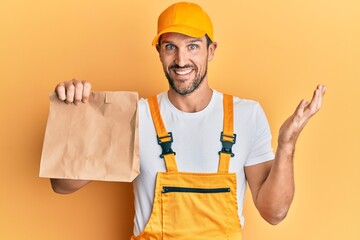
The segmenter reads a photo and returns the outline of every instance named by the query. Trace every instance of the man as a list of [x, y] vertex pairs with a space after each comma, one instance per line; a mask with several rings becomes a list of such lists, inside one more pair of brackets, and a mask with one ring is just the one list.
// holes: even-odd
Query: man
[[[169, 90], [147, 100], [139, 100], [139, 132], [141, 173], [134, 181], [135, 206], [134, 231], [133, 239], [241, 239], [241, 231], [244, 221], [242, 214], [243, 200], [247, 181], [251, 191], [255, 205], [262, 217], [271, 224], [277, 224], [285, 218], [294, 195], [293, 156], [297, 138], [309, 119], [320, 109], [325, 89], [321, 84], [315, 89], [311, 102], [302, 100], [293, 114], [284, 123], [280, 129], [277, 148], [275, 156], [271, 149], [271, 135], [265, 115], [258, 103], [222, 94], [208, 86], [207, 63], [213, 59], [217, 45], [213, 38], [213, 31], [210, 18], [198, 5], [190, 3], [178, 3], [169, 7], [158, 18], [158, 33], [153, 42], [159, 55], [169, 86]], [[56, 89], [58, 97], [68, 103], [87, 102], [91, 89], [90, 82], [73, 80], [57, 84]], [[62, 193], [71, 193], [90, 182], [60, 179], [50, 179], [55, 192]]]

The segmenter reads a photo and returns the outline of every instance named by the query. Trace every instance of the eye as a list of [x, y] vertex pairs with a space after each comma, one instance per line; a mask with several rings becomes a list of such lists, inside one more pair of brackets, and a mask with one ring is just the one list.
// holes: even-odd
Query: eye
[[172, 44], [166, 44], [165, 47], [166, 50], [169, 51], [175, 50], [175, 46]]
[[198, 45], [194, 44], [190, 44], [188, 48], [190, 49], [188, 50], [196, 50], [198, 47]]

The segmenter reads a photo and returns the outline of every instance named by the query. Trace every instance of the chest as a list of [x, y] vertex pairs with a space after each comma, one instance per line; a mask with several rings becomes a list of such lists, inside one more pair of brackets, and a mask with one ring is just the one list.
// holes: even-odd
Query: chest
[[[219, 155], [218, 153], [221, 149], [220, 134], [223, 127], [223, 114], [221, 112], [198, 118], [181, 118], [175, 115], [164, 115], [163, 120], [168, 132], [172, 132], [174, 141], [171, 148], [176, 152], [176, 160], [179, 170], [183, 172], [205, 172], [209, 173], [217, 171], [219, 160]], [[145, 114], [140, 116], [139, 133], [141, 170], [142, 173], [150, 172], [154, 174], [158, 172], [165, 172], [164, 160], [158, 156], [161, 154], [161, 149], [157, 142], [156, 134], [151, 117]], [[231, 161], [230, 167], [234, 172], [243, 168], [248, 150], [247, 144], [240, 138], [233, 148], [235, 156]], [[235, 132], [244, 131], [235, 125]]]

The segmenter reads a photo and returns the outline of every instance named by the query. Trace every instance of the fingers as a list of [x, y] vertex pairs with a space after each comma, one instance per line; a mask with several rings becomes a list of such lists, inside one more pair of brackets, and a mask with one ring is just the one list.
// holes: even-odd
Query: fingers
[[66, 93], [66, 97], [65, 102], [68, 103], [72, 103], [74, 102], [75, 88], [74, 83], [73, 85], [73, 80], [71, 81], [67, 81], [65, 84]]
[[326, 91], [326, 87], [322, 85], [318, 85], [313, 94], [311, 101], [309, 102], [306, 100], [302, 100], [296, 109], [295, 113], [297, 117], [305, 118], [309, 118], [319, 111], [322, 105], [322, 100], [324, 95]]
[[85, 81], [83, 81], [83, 95], [82, 100], [84, 103], [87, 102], [91, 93], [91, 84], [89, 82]]
[[319, 111], [322, 105], [322, 100], [324, 95], [326, 91], [326, 87], [323, 85], [318, 85], [316, 89], [314, 90], [312, 98], [310, 102], [304, 99], [303, 99], [297, 107], [295, 111], [295, 115], [296, 117], [305, 118], [309, 118]]
[[318, 106], [319, 110], [322, 105], [322, 100], [325, 94], [326, 90], [326, 86], [322, 85], [318, 85], [317, 88], [317, 89], [319, 92], [319, 102]]
[[310, 103], [308, 107], [310, 115], [312, 115], [319, 111], [322, 105], [322, 100], [324, 95], [326, 91], [326, 87], [322, 85], [318, 85], [313, 94], [313, 96]]
[[305, 107], [310, 103], [307, 100], [303, 99], [299, 104], [296, 109], [295, 112], [297, 116], [302, 116], [304, 112]]
[[58, 84], [55, 89], [56, 93], [57, 94], [59, 99], [64, 101], [67, 103], [71, 103], [78, 104], [81, 102], [87, 102], [91, 93], [91, 85], [89, 82], [85, 81], [81, 81], [74, 79], [73, 80], [64, 82]]
[[66, 100], [66, 96], [65, 83], [63, 82], [61, 83], [60, 83], [56, 86], [55, 91], [57, 95], [60, 100], [64, 101]]

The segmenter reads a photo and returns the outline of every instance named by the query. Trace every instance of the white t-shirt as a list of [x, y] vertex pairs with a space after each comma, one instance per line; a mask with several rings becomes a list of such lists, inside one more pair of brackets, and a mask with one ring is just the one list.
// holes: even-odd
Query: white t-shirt
[[[176, 152], [176, 160], [179, 172], [189, 172], [212, 173], [217, 172], [219, 160], [219, 151], [223, 148], [219, 138], [223, 128], [223, 94], [213, 90], [213, 94], [210, 102], [206, 108], [199, 112], [192, 113], [182, 112], [172, 105], [168, 98], [167, 92], [159, 93], [158, 98], [161, 115], [168, 132], [172, 132], [174, 141], [171, 148]], [[230, 162], [230, 172], [236, 172], [237, 178], [237, 196], [241, 226], [244, 222], [242, 212], [246, 183], [244, 171], [244, 166], [248, 166], [274, 159], [271, 143], [271, 135], [267, 119], [260, 105], [254, 101], [240, 99], [234, 97], [234, 132], [237, 136], [236, 143], [232, 149], [235, 155]], [[141, 173], [134, 181], [135, 208], [134, 227], [134, 234], [137, 235], [141, 233], [149, 220], [152, 209], [156, 177], [157, 172], [166, 172], [164, 159], [160, 158], [161, 148], [157, 142], [156, 133], [147, 101], [142, 98], [139, 102], [139, 125], [140, 169]]]

